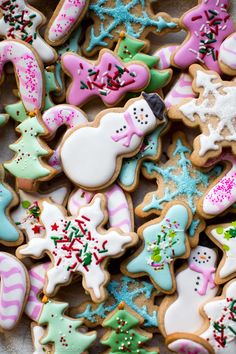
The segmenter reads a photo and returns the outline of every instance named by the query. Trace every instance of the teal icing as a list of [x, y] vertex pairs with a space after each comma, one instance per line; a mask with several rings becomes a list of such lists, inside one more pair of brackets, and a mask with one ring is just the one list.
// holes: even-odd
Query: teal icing
[[170, 291], [173, 287], [173, 283], [170, 268], [170, 264], [175, 258], [183, 256], [186, 252], [186, 236], [185, 232], [188, 222], [188, 213], [187, 208], [180, 204], [176, 204], [169, 208], [164, 218], [161, 222], [146, 226], [143, 231], [144, 247], [140, 254], [129, 262], [127, 265], [127, 270], [131, 273], [136, 273], [143, 272], [147, 273], [161, 290]]
[[[181, 173], [176, 174], [176, 165], [170, 166], [166, 168], [158, 166], [158, 163], [148, 162], [144, 162], [143, 164], [147, 174], [151, 174], [154, 171], [158, 173], [163, 179], [165, 185], [164, 188], [164, 195], [162, 198], [158, 198], [156, 192], [153, 193], [151, 202], [143, 207], [143, 211], [147, 212], [151, 210], [162, 210], [166, 203], [174, 200], [180, 196], [184, 196], [186, 201], [194, 216], [193, 224], [190, 227], [190, 236], [193, 237], [197, 228], [200, 223], [200, 220], [196, 214], [196, 203], [203, 194], [204, 193], [198, 189], [203, 185], [206, 189], [209, 186], [211, 177], [216, 177], [221, 173], [222, 169], [220, 166], [216, 166], [208, 172], [202, 172], [193, 165], [188, 157], [186, 157], [186, 153], [190, 155], [192, 151], [185, 145], [180, 137], [176, 142], [176, 147], [173, 153], [174, 158], [177, 154], [179, 157], [177, 167], [181, 167]], [[170, 191], [167, 183], [174, 183], [174, 191]]]
[[[116, 281], [114, 280], [109, 283], [107, 289], [109, 294], [109, 298], [113, 297], [112, 298], [113, 304], [108, 306], [107, 302], [103, 302], [96, 307], [97, 308], [92, 309], [91, 304], [88, 304], [83, 312], [75, 315], [76, 318], [84, 318], [88, 319], [91, 323], [96, 323], [98, 317], [104, 319], [106, 318], [108, 314], [116, 308], [123, 301], [132, 309], [140, 315], [144, 320], [144, 327], [158, 327], [157, 315], [157, 311], [154, 311], [150, 314], [146, 305], [138, 306], [134, 301], [140, 296], [144, 296], [148, 301], [152, 296], [154, 290], [155, 290], [154, 286], [150, 283], [146, 281], [140, 281], [130, 278], [126, 276], [122, 276], [120, 281]], [[132, 289], [129, 287], [132, 286]]]
[[19, 233], [12, 223], [9, 220], [6, 214], [6, 210], [9, 206], [11, 203], [13, 199], [13, 195], [11, 191], [6, 188], [1, 182], [0, 184], [0, 239], [7, 242], [13, 242], [17, 241], [19, 237]]
[[[55, 64], [55, 76], [61, 91], [63, 90], [62, 72], [63, 72], [61, 64], [61, 58], [64, 53], [69, 52], [77, 53], [79, 49], [79, 41], [81, 38], [82, 31], [82, 27], [79, 27], [74, 31], [70, 37], [63, 45], [59, 46], [57, 51], [58, 53], [58, 58]], [[56, 92], [55, 95], [60, 95], [60, 92]]]
[[[117, 28], [122, 25], [126, 33], [127, 34], [135, 38], [140, 38], [144, 31], [149, 27], [153, 27], [153, 31], [160, 32], [165, 29], [170, 28], [176, 28], [178, 24], [166, 21], [163, 17], [159, 16], [156, 18], [152, 18], [146, 9], [146, 0], [131, 0], [127, 2], [120, 0], [114, 0], [114, 7], [110, 7], [107, 0], [98, 0], [90, 5], [89, 8], [90, 12], [95, 14], [100, 24], [98, 36], [95, 34], [94, 27], [91, 28], [90, 35], [90, 41], [87, 49], [85, 51], [90, 52], [94, 47], [98, 46], [107, 47], [108, 43], [104, 40], [114, 39], [112, 32], [117, 29], [117, 34], [121, 30]], [[135, 8], [139, 9], [135, 14]], [[109, 21], [106, 20], [108, 16]]]
[[121, 183], [124, 188], [129, 187], [133, 185], [135, 181], [135, 177], [138, 172], [138, 165], [139, 161], [145, 157], [148, 158], [156, 155], [158, 151], [159, 147], [159, 136], [166, 126], [167, 122], [163, 120], [163, 124], [158, 126], [156, 130], [149, 135], [145, 137], [142, 146], [140, 150], [134, 157], [126, 159], [123, 159], [122, 167], [118, 178], [119, 182]]

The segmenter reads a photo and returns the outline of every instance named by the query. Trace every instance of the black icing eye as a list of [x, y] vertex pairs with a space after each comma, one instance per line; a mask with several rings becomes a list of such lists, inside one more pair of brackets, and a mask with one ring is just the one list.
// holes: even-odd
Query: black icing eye
[[204, 255], [207, 255], [206, 251], [205, 253], [204, 251]]
[[147, 114], [144, 116], [148, 118], [148, 114]]
[[136, 111], [136, 108], [134, 106], [133, 111]]
[[193, 258], [194, 259], [196, 259], [195, 255]]
[[141, 112], [145, 111], [143, 110], [145, 109], [141, 108]]
[[200, 252], [198, 252], [198, 255], [200, 255]]
[[211, 259], [211, 256], [209, 256], [208, 259]]

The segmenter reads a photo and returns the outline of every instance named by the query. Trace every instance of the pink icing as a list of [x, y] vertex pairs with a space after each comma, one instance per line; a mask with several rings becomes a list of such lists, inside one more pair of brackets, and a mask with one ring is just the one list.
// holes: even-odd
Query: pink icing
[[61, 0], [60, 4], [63, 3], [60, 10], [54, 20], [51, 26], [48, 30], [48, 36], [49, 40], [54, 41], [60, 40], [66, 35], [70, 32], [73, 26], [77, 21], [84, 8], [86, 4], [86, 0]]
[[206, 292], [209, 284], [210, 288], [210, 289], [214, 289], [216, 285], [215, 284], [213, 276], [213, 273], [215, 273], [215, 269], [214, 267], [207, 269], [203, 267], [197, 266], [197, 265], [193, 263], [189, 265], [189, 268], [192, 270], [202, 274], [203, 276], [203, 282], [202, 286], [200, 290], [198, 290], [199, 295], [206, 295]]
[[149, 71], [147, 67], [143, 65], [129, 63], [125, 65], [110, 51], [103, 51], [101, 55], [99, 64], [95, 65], [78, 55], [66, 53], [62, 56], [62, 62], [65, 69], [72, 77], [72, 83], [67, 92], [67, 102], [79, 106], [84, 104], [91, 98], [98, 95], [106, 105], [115, 105], [127, 92], [142, 90], [149, 83]]
[[176, 82], [167, 95], [164, 101], [167, 108], [171, 107], [173, 105], [179, 104], [183, 99], [188, 98], [195, 98], [196, 96], [192, 88], [192, 79], [190, 75], [186, 73], [181, 73], [178, 80]]
[[19, 89], [22, 100], [25, 107], [28, 112], [36, 110], [40, 110], [42, 104], [43, 90], [43, 81], [41, 69], [38, 62], [36, 57], [32, 49], [20, 42], [12, 40], [5, 40], [0, 43], [0, 78], [3, 74], [3, 68], [5, 63], [9, 61], [13, 63], [18, 80]]
[[170, 68], [171, 64], [171, 56], [173, 53], [178, 47], [177, 45], [169, 45], [169, 46], [158, 49], [153, 55], [159, 58], [159, 62], [157, 64], [158, 69], [166, 69]]
[[236, 159], [231, 155], [225, 155], [224, 160], [231, 162], [232, 166], [228, 173], [225, 174], [222, 179], [220, 179], [218, 183], [207, 192], [203, 199], [203, 211], [208, 214], [213, 215], [217, 215], [221, 213], [231, 206], [232, 204], [236, 202]]
[[196, 62], [204, 63], [208, 68], [218, 72], [221, 72], [217, 60], [220, 46], [224, 39], [234, 31], [234, 24], [228, 12], [229, 2], [228, 0], [202, 0], [201, 4], [186, 13], [183, 18], [183, 24], [186, 26], [190, 33], [189, 38], [177, 50], [174, 56], [174, 63], [179, 67], [183, 69]]
[[179, 354], [209, 354], [208, 350], [206, 349], [201, 345], [197, 343], [192, 340], [183, 339], [179, 339], [169, 345], [169, 348]]

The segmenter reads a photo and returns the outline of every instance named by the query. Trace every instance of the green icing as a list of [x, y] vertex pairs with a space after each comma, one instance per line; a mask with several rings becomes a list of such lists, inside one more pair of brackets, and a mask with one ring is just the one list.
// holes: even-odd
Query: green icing
[[1, 113], [0, 116], [0, 126], [1, 126], [7, 123], [7, 122], [9, 118], [8, 114]]
[[40, 325], [47, 324], [47, 331], [45, 336], [41, 340], [41, 344], [46, 345], [44, 344], [53, 343], [54, 345], [54, 354], [65, 354], [63, 353], [78, 354], [83, 353], [92, 343], [96, 338], [96, 334], [91, 332], [85, 334], [78, 332], [78, 328], [83, 324], [82, 320], [73, 319], [63, 314], [68, 306], [67, 303], [56, 302], [49, 300], [43, 307], [38, 322]]
[[50, 169], [45, 168], [39, 161], [38, 157], [49, 154], [47, 150], [43, 148], [38, 137], [39, 134], [44, 134], [45, 132], [44, 128], [41, 125], [36, 117], [28, 118], [21, 123], [17, 128], [17, 129], [22, 135], [20, 139], [16, 141], [16, 143], [9, 146], [11, 150], [17, 152], [12, 161], [4, 163], [4, 167], [16, 177], [19, 178], [31, 179], [35, 179], [46, 176], [50, 174]]
[[132, 329], [139, 324], [139, 320], [134, 316], [126, 309], [121, 309], [116, 311], [110, 318], [104, 321], [103, 327], [109, 327], [113, 329], [113, 330], [107, 339], [100, 342], [105, 345], [112, 347], [111, 348], [108, 353], [113, 354], [125, 353], [129, 353], [136, 354], [134, 353], [143, 354], [157, 354], [157, 352], [150, 351], [144, 348], [144, 343], [150, 339], [150, 336], [146, 335], [145, 337], [146, 332], [142, 331], [142, 332], [138, 329]]
[[[55, 75], [53, 71], [47, 71], [45, 68], [44, 72], [45, 78], [45, 98], [44, 111], [54, 106], [54, 103], [51, 98], [50, 93], [56, 91], [58, 91], [58, 86], [57, 82], [55, 78]], [[10, 104], [5, 107], [5, 111], [10, 115], [10, 117], [19, 122], [23, 122], [24, 120], [28, 118], [28, 116], [22, 101], [21, 100], [15, 103], [11, 104]]]
[[150, 70], [150, 80], [149, 84], [145, 90], [147, 92], [152, 92], [165, 86], [166, 86], [170, 79], [171, 75], [170, 70], [163, 70], [161, 71], [153, 68], [159, 61], [158, 57], [148, 55], [140, 52], [145, 46], [145, 42], [131, 37], [127, 35], [125, 35], [120, 38], [115, 50], [120, 59], [126, 63], [134, 60], [139, 61], [147, 65]]

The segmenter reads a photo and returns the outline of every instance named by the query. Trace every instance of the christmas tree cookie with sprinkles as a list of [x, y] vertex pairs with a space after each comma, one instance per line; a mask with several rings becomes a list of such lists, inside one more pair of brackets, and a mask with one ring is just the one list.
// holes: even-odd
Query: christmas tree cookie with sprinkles
[[144, 344], [151, 339], [152, 335], [139, 328], [139, 326], [144, 320], [134, 312], [123, 302], [118, 305], [118, 306], [108, 317], [103, 323], [103, 328], [111, 328], [111, 330], [106, 333], [101, 340], [102, 344], [111, 347], [104, 354], [132, 353], [133, 354], [159, 354], [159, 348], [153, 348], [147, 349]]
[[228, 11], [229, 7], [229, 0], [199, 0], [199, 4], [183, 15], [180, 20], [180, 24], [187, 32], [187, 36], [183, 44], [179, 46], [172, 56], [172, 64], [183, 70], [188, 68], [191, 64], [198, 63], [205, 65], [208, 69], [220, 72], [218, 61], [219, 49], [224, 39], [234, 31], [234, 25], [232, 20]]
[[33, 7], [28, 5], [27, 1], [23, 0], [0, 0], [0, 12], [2, 16], [0, 19], [0, 36], [7, 39], [19, 39], [31, 45], [36, 51], [39, 55], [43, 62], [47, 64], [51, 63], [55, 60], [57, 56], [56, 51], [47, 44], [42, 38], [39, 33], [39, 29], [46, 21], [45, 16]]
[[83, 46], [83, 51], [86, 56], [92, 56], [98, 52], [102, 47], [112, 48], [114, 43], [118, 41], [120, 31], [125, 31], [129, 35], [136, 38], [144, 40], [150, 32], [154, 33], [158, 35], [162, 35], [170, 31], [179, 31], [178, 20], [172, 18], [167, 14], [162, 12], [160, 13], [154, 14], [151, 6], [151, 1], [145, 0], [132, 0], [128, 2], [124, 0], [118, 1], [120, 0], [91, 0], [88, 13], [94, 22], [87, 30], [86, 35], [85, 42]]
[[121, 256], [127, 247], [130, 247], [137, 242], [137, 235], [134, 233], [123, 233], [119, 229], [111, 228], [106, 231], [103, 226], [107, 221], [107, 215], [105, 209], [105, 197], [98, 193], [93, 199], [91, 203], [81, 208], [75, 217], [67, 217], [65, 210], [61, 207], [46, 200], [40, 203], [42, 211], [39, 219], [45, 228], [45, 235], [41, 238], [32, 238], [27, 244], [17, 249], [17, 253], [19, 257], [31, 256], [35, 258], [40, 258], [46, 253], [51, 257], [51, 268], [47, 271], [46, 282], [44, 289], [44, 293], [49, 296], [55, 294], [60, 285], [66, 285], [70, 282], [72, 275], [79, 272], [83, 277], [83, 286], [90, 295], [94, 302], [100, 302], [104, 301], [107, 295], [104, 287], [109, 280], [109, 275], [106, 270], [106, 266], [109, 258]]

